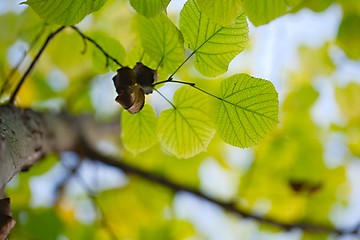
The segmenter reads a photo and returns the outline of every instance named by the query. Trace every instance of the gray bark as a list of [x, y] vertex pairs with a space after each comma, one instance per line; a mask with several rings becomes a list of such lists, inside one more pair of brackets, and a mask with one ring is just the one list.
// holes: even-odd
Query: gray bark
[[108, 124], [101, 123], [88, 116], [71, 116], [64, 114], [55, 114], [38, 112], [30, 109], [21, 109], [9, 104], [0, 106], [0, 240], [5, 239], [16, 222], [11, 218], [10, 205], [10, 200], [5, 197], [5, 188], [7, 183], [17, 174], [21, 171], [29, 168], [47, 154], [51, 152], [74, 151], [81, 152], [78, 148], [81, 144], [82, 140], [93, 146], [99, 140], [107, 136], [115, 136], [119, 137], [119, 121]]
[[18, 109], [11, 105], [0, 106], [0, 190], [0, 198], [4, 198], [4, 189], [7, 183], [19, 172], [28, 168], [41, 159], [46, 154], [52, 151], [60, 151], [70, 149], [75, 144], [77, 135], [74, 132], [74, 123], [69, 118], [56, 116], [48, 113], [42, 113], [36, 112], [30, 109]]

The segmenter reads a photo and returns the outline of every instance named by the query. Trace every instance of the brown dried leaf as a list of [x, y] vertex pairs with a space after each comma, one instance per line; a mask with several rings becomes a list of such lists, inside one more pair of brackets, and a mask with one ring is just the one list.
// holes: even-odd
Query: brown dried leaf
[[306, 181], [302, 181], [290, 180], [289, 183], [290, 188], [295, 192], [300, 193], [305, 193], [312, 194], [318, 192], [322, 187], [322, 183], [313, 183]]
[[117, 75], [114, 76], [113, 79], [116, 90], [116, 91], [119, 95], [123, 90], [128, 91], [130, 87], [131, 89], [136, 83], [136, 75], [133, 69], [132, 69], [128, 67], [123, 67], [117, 70]]
[[154, 70], [144, 65], [140, 62], [138, 62], [134, 68], [134, 71], [136, 75], [136, 82], [141, 86], [144, 91], [145, 95], [146, 94], [152, 93], [153, 90], [152, 85], [155, 81], [157, 81], [158, 76], [156, 70]]
[[133, 114], [138, 112], [143, 108], [145, 100], [145, 96], [143, 91], [141, 87], [139, 85], [135, 85], [130, 91], [123, 91], [119, 93], [115, 100], [119, 103], [127, 110], [131, 113]]
[[118, 92], [118, 95], [115, 100], [119, 103], [121, 104], [124, 109], [128, 109], [134, 104], [135, 100], [135, 96], [133, 94], [129, 93], [131, 91], [122, 90]]
[[143, 107], [145, 102], [145, 97], [143, 89], [138, 85], [134, 87], [134, 91], [131, 95], [134, 99], [133, 105], [129, 108], [127, 110], [132, 114], [139, 112]]
[[0, 199], [0, 240], [5, 240], [9, 234], [11, 229], [15, 226], [16, 223], [14, 219], [12, 219], [11, 214], [12, 216], [10, 209], [10, 198]]
[[124, 109], [128, 110], [132, 114], [139, 112], [143, 108], [145, 100], [144, 94], [152, 93], [153, 90], [152, 85], [157, 78], [157, 74], [156, 71], [151, 69], [139, 62], [138, 62], [134, 68], [134, 69], [127, 67], [123, 67], [117, 70], [117, 75], [113, 77], [114, 84], [118, 95], [115, 100], [122, 105]]

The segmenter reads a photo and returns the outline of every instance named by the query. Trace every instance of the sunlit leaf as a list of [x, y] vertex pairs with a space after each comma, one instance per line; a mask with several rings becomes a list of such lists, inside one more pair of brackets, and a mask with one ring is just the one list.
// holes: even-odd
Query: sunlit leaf
[[195, 231], [191, 224], [185, 221], [171, 219], [165, 223], [159, 226], [151, 228], [144, 228], [139, 232], [139, 236], [138, 239], [141, 240], [167, 239], [176, 240], [191, 239], [193, 236]]
[[153, 17], [160, 13], [162, 11], [166, 10], [168, 3], [169, 5], [170, 0], [130, 0], [130, 3], [133, 8], [139, 13], [147, 17]]
[[294, 6], [302, 0], [270, 0], [272, 1], [264, 0], [244, 0], [244, 9], [246, 14], [254, 25], [257, 26], [265, 24], [276, 18], [285, 14]]
[[[124, 49], [120, 42], [116, 39], [110, 37], [104, 33], [97, 33], [92, 36], [92, 37], [103, 50], [108, 54], [113, 57], [121, 64], [124, 59], [126, 54]], [[120, 67], [120, 66], [115, 63], [115, 62], [105, 56], [104, 53], [97, 48], [93, 48], [93, 61], [94, 65], [101, 73], [105, 73], [109, 71], [109, 67], [114, 71]]]
[[309, 77], [303, 77], [309, 80], [311, 80], [318, 75], [322, 74], [329, 75], [334, 71], [335, 67], [335, 66], [331, 58], [330, 59], [328, 48], [329, 50], [329, 45], [325, 44], [323, 47], [314, 49], [315, 48], [304, 47], [304, 46], [299, 48], [301, 63], [303, 70], [304, 74], [305, 74]]
[[141, 41], [144, 49], [153, 59], [154, 61], [158, 63], [158, 66], [162, 66], [169, 71], [173, 71], [180, 65], [184, 58], [184, 52], [183, 39], [179, 31], [166, 15], [160, 14], [153, 18], [147, 18], [140, 16], [139, 19], [139, 28]]
[[197, 0], [198, 5], [201, 11], [202, 11], [212, 20], [217, 23], [224, 25], [230, 24], [235, 22], [236, 18], [240, 15], [242, 8], [242, 1], [234, 0], [221, 0], [223, 1], [215, 0]]
[[228, 143], [243, 148], [253, 146], [259, 142], [278, 122], [278, 95], [272, 83], [266, 80], [252, 77], [246, 74], [238, 74], [221, 81], [220, 98], [216, 100], [213, 114], [217, 130], [221, 138]]
[[28, 107], [32, 105], [36, 99], [36, 94], [37, 94], [36, 90], [36, 86], [34, 82], [35, 81], [27, 81], [23, 83], [23, 88], [20, 89], [17, 98], [18, 104], [22, 107]]
[[29, 5], [40, 17], [44, 19], [49, 23], [53, 23], [68, 26], [75, 24], [79, 22], [87, 15], [91, 13], [100, 9], [104, 4], [107, 0], [84, 0], [80, 1], [66, 0], [28, 0], [24, 3]]
[[344, 115], [346, 117], [350, 120], [355, 120], [360, 121], [360, 94], [359, 96], [360, 89], [360, 84], [355, 83], [351, 83], [345, 87], [339, 88], [336, 89], [336, 96], [340, 109]]
[[22, 12], [20, 16], [18, 16], [17, 22], [19, 29], [20, 37], [24, 40], [30, 43], [30, 42], [34, 40], [40, 32], [44, 30], [45, 24], [46, 24], [44, 20], [37, 15], [32, 8], [27, 8], [26, 10]]
[[359, 93], [360, 89], [360, 85], [356, 83], [351, 83], [345, 87], [337, 88], [336, 91], [336, 98], [338, 102], [341, 111], [344, 117], [348, 120], [348, 124], [344, 126], [349, 149], [353, 155], [360, 157], [360, 98]]
[[201, 12], [194, 0], [190, 0], [185, 5], [180, 14], [180, 29], [184, 37], [185, 45], [195, 52], [195, 57], [194, 64], [198, 71], [206, 76], [216, 76], [226, 72], [230, 61], [244, 49], [248, 40], [248, 28], [246, 19], [244, 14], [238, 17], [235, 23], [236, 24], [224, 26], [217, 24]]
[[135, 154], [142, 152], [148, 149], [158, 142], [156, 131], [156, 118], [154, 110], [151, 106], [146, 104], [141, 111], [136, 114], [131, 114], [125, 111], [123, 112], [122, 119], [122, 137], [123, 143], [126, 149]]
[[162, 112], [161, 113], [158, 120], [158, 127], [157, 129], [160, 142], [163, 148], [174, 155], [179, 158], [188, 158], [206, 150], [215, 132], [215, 131], [212, 127], [211, 121], [208, 110], [208, 99], [194, 89], [187, 87], [182, 87], [174, 94], [174, 105], [175, 107]]
[[[14, 30], [14, 26], [19, 20], [19, 16], [14, 13], [8, 13], [0, 15], [0, 21], [2, 26], [0, 29], [0, 36], [2, 36], [0, 42], [1, 49], [1, 53], [7, 48], [9, 44], [15, 41], [18, 36], [18, 34], [16, 31], [12, 31]], [[20, 18], [22, 19], [24, 14], [22, 14]], [[5, 55], [1, 54], [1, 58]]]

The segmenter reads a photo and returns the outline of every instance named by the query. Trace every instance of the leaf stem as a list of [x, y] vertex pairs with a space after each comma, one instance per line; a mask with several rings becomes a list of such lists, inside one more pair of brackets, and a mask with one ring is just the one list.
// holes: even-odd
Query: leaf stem
[[155, 83], [154, 85], [153, 83], [153, 87], [157, 85], [164, 84], [169, 82], [173, 83], [177, 83], [181, 84], [188, 85], [204, 93], [221, 101], [225, 100], [224, 99], [206, 91], [198, 87], [197, 87], [195, 83], [181, 81], [175, 80], [172, 79], [170, 75], [169, 79]]
[[169, 82], [182, 84], [186, 85], [195, 86], [195, 83], [181, 81], [173, 80], [173, 79], [169, 77], [169, 79], [155, 83], [154, 85], [153, 83], [153, 87], [155, 87], [157, 85], [164, 84]]
[[110, 59], [119, 66], [121, 67], [125, 67], [120, 62], [105, 51], [95, 40], [91, 38], [86, 35], [75, 26], [71, 26], [71, 28], [77, 32], [82, 38], [90, 42], [104, 54], [106, 58], [106, 64], [108, 67], [108, 59]]
[[176, 109], [176, 106], [167, 98], [158, 90], [157, 89], [153, 89], [161, 96], [175, 109]]
[[64, 26], [63, 26], [59, 28], [54, 32], [50, 34], [49, 35], [41, 48], [35, 57], [26, 71], [20, 80], [14, 91], [11, 96], [9, 102], [11, 104], [13, 104], [15, 100], [16, 96], [27, 77], [39, 59], [41, 55], [52, 38], [60, 32], [66, 27]]
[[197, 90], [202, 92], [208, 95], [217, 99], [221, 101], [224, 101], [224, 99], [221, 99], [223, 98], [217, 96], [202, 89], [194, 85], [195, 86], [191, 86], [196, 89], [197, 89]]
[[162, 57], [155, 70], [157, 71], [164, 59], [164, 57]]
[[174, 72], [170, 75], [169, 80], [172, 79], [172, 78], [183, 65], [195, 54], [197, 50], [194, 51], [180, 64]]

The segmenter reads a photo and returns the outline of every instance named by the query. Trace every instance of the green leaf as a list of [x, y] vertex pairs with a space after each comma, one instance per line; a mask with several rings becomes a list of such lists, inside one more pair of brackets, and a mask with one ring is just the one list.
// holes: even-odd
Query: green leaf
[[339, 107], [341, 111], [343, 116], [353, 122], [357, 122], [360, 121], [360, 94], [359, 96], [360, 88], [360, 84], [352, 82], [346, 86], [342, 87], [339, 87], [335, 89], [335, 94], [337, 101]]
[[[108, 36], [104, 33], [97, 33], [93, 35], [92, 36], [92, 37], [96, 42], [106, 53], [115, 58], [118, 62], [122, 63], [124, 61], [125, 57], [126, 54], [124, 49], [120, 42], [118, 40]], [[109, 71], [109, 67], [114, 71], [116, 71], [120, 66], [110, 59], [107, 59], [103, 52], [98, 49], [99, 48], [94, 47], [93, 52], [93, 61], [94, 65], [101, 73], [105, 73]]]
[[360, 60], [360, 48], [359, 44], [360, 38], [360, 30], [358, 26], [359, 26], [360, 22], [360, 14], [356, 14], [352, 13], [353, 14], [346, 14], [343, 18], [341, 23], [339, 27], [337, 38], [337, 42], [339, 45], [344, 51], [349, 58], [356, 60]]
[[234, 23], [237, 18], [241, 13], [242, 9], [242, 1], [234, 0], [224, 0], [220, 1], [216, 0], [197, 0], [198, 6], [210, 19], [217, 23], [224, 25], [230, 24]]
[[289, 12], [294, 6], [298, 4], [302, 0], [270, 0], [272, 1], [266, 0], [244, 0], [244, 9], [246, 14], [252, 23], [256, 26], [262, 25], [268, 23], [272, 20]]
[[[34, 39], [35, 39], [40, 32], [45, 30], [45, 28], [46, 24], [44, 20], [39, 17], [34, 11], [33, 9], [29, 8], [28, 8], [20, 14], [17, 19], [18, 32], [19, 32], [21, 39], [30, 43]], [[4, 22], [4, 27], [2, 27], [2, 31], [6, 31], [5, 25], [6, 26], [8, 26]], [[5, 36], [10, 35], [8, 34], [12, 31], [8, 31], [8, 32]]]
[[238, 17], [234, 25], [221, 26], [215, 23], [200, 11], [194, 0], [189, 0], [185, 5], [180, 14], [180, 29], [184, 37], [185, 43], [187, 47], [194, 51], [195, 57], [194, 64], [199, 72], [206, 76], [213, 77], [224, 73], [227, 71], [230, 61], [244, 49], [248, 40], [248, 28], [246, 19], [244, 14]]
[[131, 5], [138, 13], [147, 17], [153, 17], [157, 15], [162, 11], [165, 11], [170, 1], [171, 0], [130, 0], [130, 3]]
[[183, 39], [180, 32], [165, 14], [160, 14], [153, 18], [148, 18], [140, 16], [139, 21], [139, 28], [141, 41], [144, 49], [153, 59], [160, 66], [162, 66], [171, 72], [175, 70], [184, 59], [184, 52]]
[[278, 122], [278, 95], [272, 83], [266, 80], [252, 77], [246, 74], [237, 74], [222, 81], [220, 89], [220, 98], [215, 101], [214, 118], [217, 131], [222, 139], [229, 144], [243, 148], [253, 146], [259, 142]]
[[174, 95], [174, 108], [161, 112], [158, 121], [158, 127], [157, 129], [160, 142], [163, 148], [174, 155], [179, 158], [188, 158], [206, 150], [215, 132], [215, 131], [212, 127], [208, 106], [208, 98], [195, 90], [189, 87], [182, 87]]
[[158, 142], [156, 131], [156, 118], [155, 113], [153, 109], [149, 104], [145, 104], [142, 110], [135, 114], [131, 114], [127, 111], [123, 111], [122, 118], [122, 137], [123, 143], [126, 149], [135, 154], [145, 151], [151, 147]]
[[36, 239], [40, 240], [55, 239], [61, 234], [63, 227], [64, 227], [60, 217], [57, 212], [54, 208], [41, 208], [39, 209], [32, 209], [26, 212], [26, 219], [25, 224], [20, 224], [22, 229], [21, 230], [31, 236], [36, 236]]
[[70, 0], [26, 0], [25, 4], [29, 5], [38, 15], [49, 23], [59, 24], [60, 25], [69, 26], [75, 24], [79, 22], [87, 15], [91, 13], [100, 9], [104, 4], [107, 0], [76, 0], [78, 1]]

